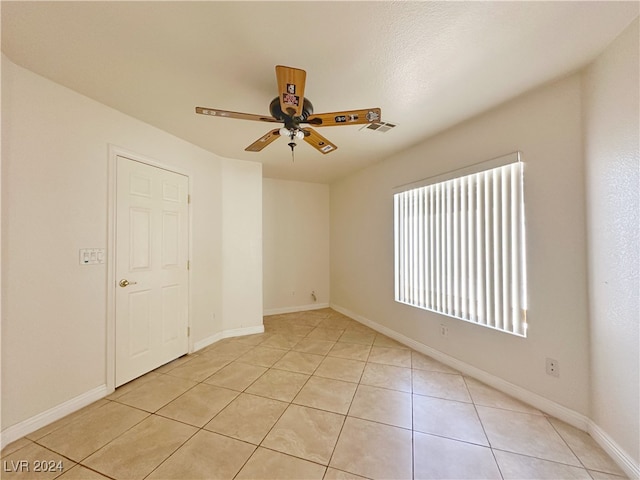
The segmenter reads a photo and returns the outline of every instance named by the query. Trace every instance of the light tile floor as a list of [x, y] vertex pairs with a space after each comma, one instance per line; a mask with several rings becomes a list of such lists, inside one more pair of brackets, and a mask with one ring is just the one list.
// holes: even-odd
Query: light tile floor
[[[113, 394], [6, 447], [2, 453], [2, 478], [119, 479], [377, 479], [621, 479], [625, 475], [587, 434], [499, 392], [354, 321], [330, 309], [264, 317], [265, 334], [227, 339], [170, 363], [117, 389]], [[39, 461], [39, 467], [50, 467], [50, 472], [33, 472]], [[16, 472], [26, 466], [30, 471]]]

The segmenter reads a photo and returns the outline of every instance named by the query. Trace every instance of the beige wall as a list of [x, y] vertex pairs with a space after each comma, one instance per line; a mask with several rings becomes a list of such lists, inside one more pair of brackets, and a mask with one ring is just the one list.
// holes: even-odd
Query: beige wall
[[[640, 210], [639, 145], [639, 37], [637, 20], [584, 71], [540, 88], [455, 127], [375, 166], [334, 183], [331, 190], [331, 303], [471, 366], [583, 415], [593, 436], [632, 474], [637, 474], [640, 456], [639, 299]], [[396, 303], [393, 299], [392, 187], [509, 153], [520, 149], [525, 163], [525, 186], [529, 295], [529, 337], [523, 340]], [[560, 379], [545, 375], [544, 358], [559, 359]], [[449, 326], [449, 338], [439, 336], [439, 324]]]
[[2, 57], [2, 430], [15, 425], [106, 384], [106, 265], [79, 266], [79, 248], [107, 248], [108, 150], [109, 143], [190, 174], [192, 202], [190, 313], [193, 342], [200, 342], [224, 330], [262, 325], [261, 164], [223, 159], [29, 72]]
[[223, 283], [223, 325], [225, 330], [253, 327], [262, 324], [262, 177], [261, 164], [252, 162], [242, 162], [234, 160], [224, 160], [222, 164], [223, 179], [222, 188], [222, 223], [219, 227], [222, 232], [222, 266], [221, 276]]
[[584, 80], [584, 130], [588, 212], [590, 321], [591, 343], [591, 415], [596, 424], [609, 435], [639, 464], [640, 460], [640, 377], [638, 371], [640, 365], [639, 296], [640, 243], [639, 224], [640, 220], [639, 95], [639, 23], [637, 18], [586, 72]]
[[[265, 178], [263, 182], [263, 204], [264, 310], [266, 314], [305, 309], [329, 305], [329, 232], [330, 228], [329, 215], [329, 185], [290, 181]], [[315, 302], [310, 295], [313, 290], [317, 296]]]
[[[379, 164], [336, 182], [331, 189], [331, 303], [504, 380], [584, 415], [589, 413], [589, 340], [587, 303], [584, 170], [582, 156], [581, 115], [581, 80], [575, 75], [539, 89], [457, 126]], [[521, 151], [525, 165], [525, 191], [528, 265], [529, 329], [528, 338], [524, 339], [397, 303], [393, 299], [393, 187], [517, 151]], [[545, 357], [558, 359], [561, 373], [559, 378], [546, 375]], [[446, 339], [439, 334], [439, 324], [448, 326], [449, 334]]]

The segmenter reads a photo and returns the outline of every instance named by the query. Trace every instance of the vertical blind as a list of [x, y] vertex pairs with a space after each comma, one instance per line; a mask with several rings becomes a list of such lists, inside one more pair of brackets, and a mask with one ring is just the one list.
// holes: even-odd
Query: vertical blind
[[416, 188], [409, 188], [394, 195], [395, 248], [395, 297], [396, 301], [521, 336], [526, 336], [526, 283], [523, 192], [523, 166], [518, 154], [498, 159], [500, 164], [515, 158], [514, 162], [474, 173], [435, 178]]

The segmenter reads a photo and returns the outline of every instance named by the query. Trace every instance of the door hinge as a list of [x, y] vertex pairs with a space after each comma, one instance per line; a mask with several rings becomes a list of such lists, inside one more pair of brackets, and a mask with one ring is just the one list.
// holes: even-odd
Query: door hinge
[[190, 270], [190, 262], [188, 259], [187, 264], [187, 270]]
[[188, 199], [187, 203], [190, 204], [191, 202], [191, 197], [189, 193], [187, 196], [187, 201]]
[[187, 335], [189, 338], [190, 334], [190, 327], [187, 327]]

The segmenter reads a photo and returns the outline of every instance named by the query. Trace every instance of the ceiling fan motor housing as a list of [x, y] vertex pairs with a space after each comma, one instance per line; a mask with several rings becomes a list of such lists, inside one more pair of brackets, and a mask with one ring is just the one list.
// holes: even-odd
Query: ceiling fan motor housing
[[305, 97], [303, 101], [302, 115], [293, 117], [282, 111], [279, 98], [278, 96], [271, 101], [269, 108], [271, 115], [275, 118], [285, 123], [285, 127], [289, 129], [295, 129], [299, 128], [299, 124], [304, 122], [313, 112], [313, 104]]

